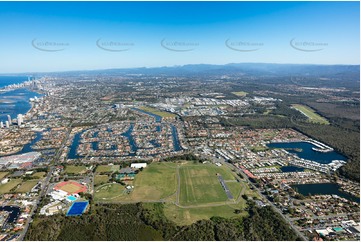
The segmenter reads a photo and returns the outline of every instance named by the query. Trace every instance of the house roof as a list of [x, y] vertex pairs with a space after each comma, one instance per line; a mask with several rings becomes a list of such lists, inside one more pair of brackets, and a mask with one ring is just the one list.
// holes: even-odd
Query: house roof
[[125, 168], [120, 169], [119, 173], [122, 174], [126, 174], [135, 173], [133, 169], [129, 167]]

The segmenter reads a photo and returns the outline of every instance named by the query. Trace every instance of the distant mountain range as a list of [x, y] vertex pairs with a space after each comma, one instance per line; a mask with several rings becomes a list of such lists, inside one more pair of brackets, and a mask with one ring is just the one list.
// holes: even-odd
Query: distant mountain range
[[42, 73], [23, 73], [26, 75], [42, 75], [46, 74], [53, 75], [110, 75], [124, 75], [128, 74], [151, 75], [182, 76], [193, 76], [204, 75], [208, 76], [215, 75], [241, 75], [264, 76], [284, 76], [295, 75], [300, 76], [335, 77], [340, 76], [359, 79], [360, 67], [359, 65], [322, 65], [300, 64], [283, 64], [261, 63], [232, 63], [223, 65], [201, 64], [192, 64], [180, 66], [160, 67], [156, 67], [148, 68], [144, 67], [138, 68], [126, 68], [98, 70], [92, 70]]

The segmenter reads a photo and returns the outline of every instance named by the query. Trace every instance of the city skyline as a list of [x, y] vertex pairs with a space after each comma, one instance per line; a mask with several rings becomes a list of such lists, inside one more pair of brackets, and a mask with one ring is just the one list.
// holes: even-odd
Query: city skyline
[[229, 2], [225, 3], [213, 2], [88, 2], [46, 2], [18, 3], [0, 2], [0, 19], [3, 35], [0, 39], [0, 51], [5, 61], [0, 69], [0, 73], [46, 72], [121, 68], [154, 67], [193, 64], [262, 63], [299, 64], [346, 64], [359, 65], [359, 2]]

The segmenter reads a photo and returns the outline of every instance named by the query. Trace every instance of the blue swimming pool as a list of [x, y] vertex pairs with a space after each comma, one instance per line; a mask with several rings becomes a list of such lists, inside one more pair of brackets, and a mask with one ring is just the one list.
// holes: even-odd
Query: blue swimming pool
[[89, 203], [88, 201], [82, 201], [80, 202], [74, 202], [67, 212], [66, 216], [76, 216], [80, 215], [84, 213]]
[[77, 198], [73, 196], [68, 196], [67, 198], [68, 200], [73, 202], [73, 201], [77, 200]]

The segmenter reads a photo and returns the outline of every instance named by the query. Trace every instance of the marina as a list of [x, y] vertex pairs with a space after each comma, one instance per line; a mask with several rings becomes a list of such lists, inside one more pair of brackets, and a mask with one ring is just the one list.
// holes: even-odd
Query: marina
[[[276, 148], [287, 149], [288, 152], [294, 154], [300, 158], [307, 160], [313, 161], [322, 164], [328, 164], [335, 160], [341, 160], [346, 161], [347, 159], [346, 157], [335, 151], [326, 152], [322, 152], [316, 151], [312, 148], [316, 148], [318, 147], [313, 144], [308, 142], [282, 142], [278, 143], [270, 143], [266, 145], [270, 148]], [[299, 150], [294, 150], [296, 149], [301, 149]]]
[[9, 215], [7, 219], [7, 223], [13, 223], [17, 221], [18, 217], [19, 217], [21, 212], [20, 213], [20, 208], [16, 206], [0, 206], [0, 211], [4, 211], [9, 212]]

